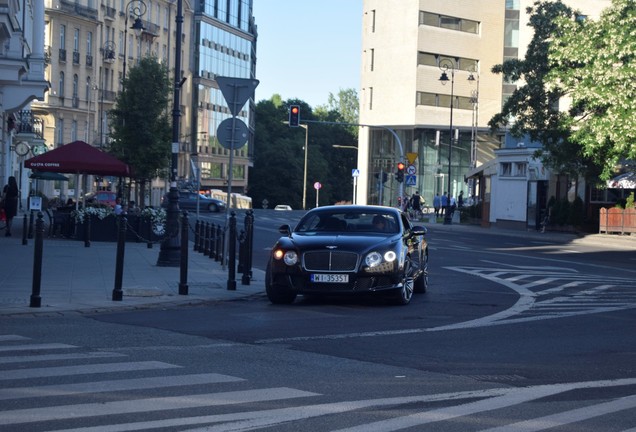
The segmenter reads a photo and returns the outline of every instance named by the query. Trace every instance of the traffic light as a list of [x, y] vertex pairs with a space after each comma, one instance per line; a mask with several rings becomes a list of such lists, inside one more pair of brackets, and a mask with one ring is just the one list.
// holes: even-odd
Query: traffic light
[[396, 180], [401, 183], [402, 182], [404, 181], [404, 171], [405, 167], [404, 163], [400, 162], [397, 165]]
[[289, 126], [292, 127], [297, 127], [299, 126], [300, 118], [300, 106], [296, 105], [291, 105], [289, 111]]

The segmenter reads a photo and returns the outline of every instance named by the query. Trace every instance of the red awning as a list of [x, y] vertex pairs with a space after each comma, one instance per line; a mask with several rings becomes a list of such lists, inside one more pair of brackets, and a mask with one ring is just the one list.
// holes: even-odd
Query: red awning
[[67, 144], [25, 161], [24, 166], [28, 168], [43, 172], [71, 173], [80, 174], [90, 174], [104, 176], [115, 176], [126, 177], [131, 175], [130, 169], [128, 165], [111, 155], [104, 152], [90, 145], [83, 141], [76, 141], [71, 143]]

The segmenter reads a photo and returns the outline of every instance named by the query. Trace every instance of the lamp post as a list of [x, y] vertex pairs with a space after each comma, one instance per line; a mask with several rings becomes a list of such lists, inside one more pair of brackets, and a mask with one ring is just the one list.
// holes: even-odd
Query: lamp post
[[[448, 154], [448, 189], [447, 206], [445, 209], [444, 224], [452, 224], [451, 205], [451, 188], [452, 184], [451, 177], [451, 165], [453, 141], [453, 129], [454, 87], [455, 72], [456, 62], [446, 58], [439, 61], [439, 67], [442, 72], [439, 81], [444, 85], [450, 80], [451, 82], [450, 105], [449, 147]], [[449, 78], [447, 73], [449, 70], [451, 74], [451, 78]]]
[[303, 191], [302, 206], [303, 210], [306, 210], [306, 205], [307, 183], [307, 179], [308, 157], [308, 124], [298, 124], [301, 128], [305, 129], [305, 134], [304, 157], [304, 163], [303, 186]]
[[134, 31], [137, 37], [140, 37], [144, 27], [141, 18], [146, 12], [147, 8], [143, 0], [130, 0], [127, 4], [124, 12], [125, 16], [124, 43], [124, 52], [122, 81], [125, 81], [126, 77], [127, 48], [128, 44], [127, 32], [128, 28], [128, 19], [130, 14], [134, 15], [135, 19], [133, 24], [130, 28]]
[[[104, 67], [102, 67], [102, 73], [100, 99], [100, 114], [99, 112], [100, 131], [99, 144], [100, 148], [104, 148], [104, 108], [103, 110], [104, 102], [104, 97], [106, 89], [106, 71]], [[115, 52], [116, 46], [113, 41], [106, 41], [101, 49], [102, 53], [102, 64], [112, 64], [115, 59]]]
[[[357, 198], [356, 194], [357, 190], [357, 175], [352, 175], [353, 179], [353, 184], [352, 203], [355, 205], [357, 202]], [[335, 144], [331, 146], [334, 148], [352, 149], [357, 151], [359, 147], [348, 145], [339, 145]]]
[[[170, 189], [168, 195], [168, 205], [166, 219], [166, 239], [162, 242], [157, 264], [159, 266], [169, 266], [176, 267], [180, 266], [181, 256], [180, 233], [178, 216], [179, 218], [179, 192], [177, 186], [178, 156], [179, 148], [179, 123], [181, 114], [180, 111], [180, 94], [181, 86], [185, 83], [185, 78], [181, 79], [181, 49], [183, 17], [182, 10], [182, 0], [177, 0], [177, 11], [175, 19], [176, 25], [174, 78], [172, 138], [172, 149], [170, 183]], [[179, 294], [187, 294], [180, 286]]]
[[471, 101], [473, 108], [472, 117], [471, 140], [471, 168], [476, 168], [477, 150], [477, 132], [478, 126], [479, 104], [479, 75], [476, 70], [471, 71], [467, 79], [471, 83], [476, 83], [476, 90], [471, 91]]

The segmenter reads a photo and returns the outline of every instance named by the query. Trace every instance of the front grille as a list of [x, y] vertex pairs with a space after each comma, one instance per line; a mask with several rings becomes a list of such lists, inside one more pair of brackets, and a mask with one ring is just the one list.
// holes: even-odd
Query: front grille
[[311, 252], [306, 252], [303, 256], [303, 266], [308, 271], [355, 271], [357, 267], [358, 257], [357, 253], [334, 251], [315, 251]]

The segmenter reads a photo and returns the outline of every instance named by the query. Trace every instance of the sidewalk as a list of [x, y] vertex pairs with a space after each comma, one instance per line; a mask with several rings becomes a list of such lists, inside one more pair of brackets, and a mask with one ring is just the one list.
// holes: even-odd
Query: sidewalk
[[0, 234], [0, 316], [14, 315], [64, 313], [70, 312], [87, 313], [116, 309], [134, 309], [162, 305], [195, 303], [233, 299], [264, 293], [264, 272], [254, 269], [250, 285], [241, 285], [242, 273], [236, 273], [236, 290], [228, 290], [228, 271], [218, 262], [190, 249], [188, 271], [188, 295], [179, 295], [180, 267], [158, 267], [156, 264], [161, 245], [155, 244], [151, 249], [144, 243], [126, 243], [124, 255], [124, 267], [122, 283], [123, 301], [112, 301], [112, 295], [115, 284], [117, 242], [91, 242], [90, 247], [85, 247], [84, 242], [70, 239], [44, 238], [40, 289], [41, 307], [30, 307], [33, 284], [34, 251], [35, 239], [28, 239], [28, 245], [22, 245], [22, 214], [13, 221], [12, 237], [4, 237], [4, 229]]
[[[83, 241], [44, 237], [40, 291], [41, 308], [29, 307], [33, 287], [34, 239], [28, 239], [28, 245], [22, 245], [22, 220], [20, 215], [14, 222], [13, 237], [4, 237], [4, 231], [0, 232], [0, 316], [37, 314], [86, 313], [123, 309], [139, 309], [152, 307], [236, 299], [248, 296], [264, 294], [264, 271], [252, 269], [253, 277], [249, 285], [241, 285], [242, 274], [236, 273], [236, 290], [228, 290], [228, 271], [222, 269], [221, 264], [190, 248], [188, 272], [188, 295], [179, 295], [180, 267], [160, 267], [156, 266], [160, 245], [155, 245], [150, 250], [145, 243], [126, 243], [122, 284], [123, 300], [113, 302], [112, 295], [115, 284], [116, 242], [91, 242], [90, 247], [85, 247]], [[538, 242], [543, 242], [584, 244], [610, 250], [636, 251], [636, 235], [626, 236], [599, 234], [580, 235], [565, 233], [511, 230], [496, 228], [484, 228], [474, 225], [449, 225], [424, 223], [429, 230], [429, 242], [434, 245], [439, 236], [447, 232], [476, 232], [530, 238]]]

